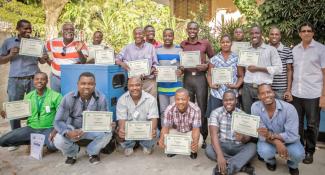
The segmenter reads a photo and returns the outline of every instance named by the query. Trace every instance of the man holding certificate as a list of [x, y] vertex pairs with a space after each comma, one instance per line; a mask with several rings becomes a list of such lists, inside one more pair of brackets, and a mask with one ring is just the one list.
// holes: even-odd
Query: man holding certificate
[[[169, 134], [173, 134], [187, 136], [191, 136], [192, 139], [190, 147], [191, 149], [190, 157], [195, 160], [197, 157], [198, 148], [201, 147], [203, 140], [201, 133], [200, 135], [201, 119], [201, 112], [199, 107], [190, 101], [189, 93], [186, 89], [182, 88], [176, 91], [175, 102], [168, 106], [165, 112], [165, 116], [163, 120], [161, 134], [160, 133], [159, 146], [162, 148], [168, 147], [172, 145], [165, 145], [165, 137]], [[176, 154], [167, 154], [168, 157], [172, 157]]]
[[234, 112], [243, 112], [238, 108], [236, 108], [236, 94], [231, 90], [227, 90], [223, 95], [223, 106], [213, 110], [209, 119], [209, 127], [211, 138], [211, 145], [208, 145], [206, 149], [206, 155], [212, 160], [217, 161], [217, 164], [214, 170], [214, 175], [228, 174], [232, 175], [240, 171], [245, 172], [251, 175], [255, 174], [254, 173], [254, 167], [250, 167], [249, 161], [255, 156], [256, 152], [256, 144], [249, 142], [251, 137], [238, 133], [234, 132], [231, 128], [232, 128], [232, 120]]
[[[101, 51], [105, 49], [112, 49], [111, 47], [106, 45], [107, 44], [102, 43], [103, 39], [103, 35], [102, 31], [98, 31], [100, 30], [96, 31], [95, 31], [93, 35], [92, 42], [87, 45], [89, 52], [89, 57], [87, 59], [87, 63], [96, 63], [95, 59], [96, 57], [96, 51]], [[112, 58], [113, 60], [115, 59], [113, 58]]]
[[[55, 151], [56, 149], [51, 139], [52, 139], [51, 135], [55, 134], [56, 132], [53, 128], [53, 124], [54, 118], [56, 114], [57, 108], [61, 102], [62, 96], [58, 93], [46, 87], [48, 80], [47, 73], [39, 72], [34, 75], [33, 83], [36, 89], [32, 91], [25, 96], [25, 100], [29, 100], [31, 103], [31, 116], [28, 116], [27, 121], [27, 126], [15, 129], [4, 135], [0, 139], [0, 146], [4, 147], [24, 145], [29, 145], [32, 132], [45, 135], [45, 144], [50, 151]], [[2, 111], [1, 116], [5, 118], [10, 116], [6, 116], [6, 112]]]
[[[248, 49], [243, 52], [242, 57], [240, 54], [238, 65], [240, 65], [239, 69], [245, 69], [244, 83], [242, 95], [243, 109], [246, 113], [251, 114], [251, 106], [257, 99], [257, 86], [263, 83], [272, 84], [273, 80], [273, 76], [278, 74], [282, 72], [282, 63], [279, 55], [276, 49], [272, 46], [266, 45], [262, 39], [262, 32], [261, 28], [257, 26], [253, 26], [250, 31], [251, 45]], [[246, 64], [241, 64], [243, 62]]]
[[139, 142], [143, 149], [143, 153], [147, 154], [151, 154], [156, 141], [155, 137], [156, 137], [157, 124], [159, 116], [158, 112], [157, 101], [153, 96], [146, 92], [142, 90], [142, 83], [140, 77], [131, 77], [128, 82], [128, 91], [120, 97], [117, 103], [116, 110], [116, 114], [118, 122], [118, 135], [121, 142], [121, 146], [124, 150], [124, 155], [129, 156], [133, 154], [136, 142]]
[[[25, 94], [29, 93], [30, 91], [34, 89], [33, 84], [33, 78], [35, 73], [39, 71], [38, 63], [44, 64], [48, 58], [46, 54], [45, 54], [40, 58], [33, 56], [28, 56], [19, 54], [20, 48], [20, 44], [22, 39], [27, 39], [31, 38], [32, 26], [30, 22], [26, 20], [22, 19], [17, 22], [16, 30], [18, 31], [18, 36], [9, 38], [5, 40], [0, 50], [0, 64], [5, 64], [9, 62], [10, 66], [8, 82], [8, 87], [7, 91], [8, 95], [8, 101], [15, 101], [22, 100]], [[11, 129], [21, 128], [20, 120], [10, 120]], [[36, 51], [34, 50], [28, 50], [28, 52], [33, 53]], [[21, 47], [28, 47], [28, 45], [24, 45]], [[27, 49], [21, 48], [25, 50]]]
[[123, 48], [121, 52], [117, 55], [115, 60], [116, 64], [121, 66], [130, 73], [128, 75], [137, 76], [141, 76], [143, 83], [143, 90], [148, 93], [157, 98], [157, 87], [155, 77], [153, 74], [156, 66], [158, 64], [157, 57], [155, 50], [155, 48], [152, 44], [145, 42], [144, 37], [144, 29], [138, 27], [133, 30], [133, 37], [136, 42], [129, 44]]
[[192, 68], [184, 68], [184, 86], [189, 92], [190, 96], [190, 100], [193, 102], [197, 101], [199, 107], [200, 107], [202, 120], [202, 124], [200, 132], [203, 136], [203, 141], [202, 148], [206, 147], [205, 139], [207, 138], [208, 132], [207, 124], [205, 116], [207, 105], [208, 89], [208, 85], [206, 77], [206, 73], [208, 69], [208, 65], [206, 57], [211, 58], [215, 55], [214, 50], [208, 40], [199, 40], [198, 35], [199, 30], [199, 26], [197, 22], [192, 21], [187, 24], [188, 39], [181, 42], [181, 46], [184, 52], [191, 51], [197, 51], [198, 55], [197, 56], [198, 62], [201, 63]]
[[[74, 92], [71, 92], [65, 95], [59, 107], [56, 115], [54, 124], [55, 128], [58, 132], [54, 138], [54, 144], [67, 158], [65, 162], [67, 164], [74, 164], [76, 161], [76, 157], [80, 149], [80, 148], [76, 142], [86, 139], [91, 141], [87, 146], [86, 152], [89, 156], [89, 163], [96, 164], [100, 162], [99, 154], [102, 148], [103, 148], [108, 144], [111, 139], [112, 135], [112, 131], [104, 132], [105, 131], [97, 132], [84, 132], [83, 113], [85, 111], [107, 111], [107, 104], [105, 96], [101, 93], [95, 89], [96, 84], [95, 77], [92, 73], [88, 72], [84, 72], [79, 76], [78, 85], [78, 90]], [[94, 124], [91, 129], [96, 130]], [[98, 117], [99, 115], [95, 113], [94, 117]], [[103, 123], [99, 123], [101, 129], [103, 124]], [[109, 125], [110, 121], [106, 123]], [[96, 121], [100, 122], [100, 120]]]
[[277, 152], [279, 157], [286, 160], [291, 175], [299, 175], [298, 164], [304, 159], [305, 155], [304, 148], [300, 142], [300, 137], [298, 132], [299, 124], [298, 115], [296, 110], [293, 105], [281, 100], [275, 98], [275, 94], [271, 87], [271, 85], [267, 84], [261, 84], [258, 88], [258, 96], [260, 101], [255, 102], [252, 106], [252, 114], [260, 116], [260, 127], [258, 130], [259, 136], [259, 140], [257, 144], [257, 150], [259, 155], [263, 158], [266, 163], [267, 170], [274, 171], [276, 170], [276, 162], [275, 157]]

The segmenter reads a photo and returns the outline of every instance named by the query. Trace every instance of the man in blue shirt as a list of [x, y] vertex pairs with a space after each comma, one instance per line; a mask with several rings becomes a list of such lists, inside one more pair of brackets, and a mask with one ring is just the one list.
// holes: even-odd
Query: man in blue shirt
[[271, 87], [271, 85], [267, 84], [262, 84], [258, 86], [258, 97], [260, 101], [254, 103], [251, 108], [252, 115], [260, 116], [260, 126], [258, 130], [259, 136], [259, 140], [257, 144], [257, 151], [259, 155], [263, 158], [266, 163], [266, 167], [271, 171], [275, 171], [276, 165], [275, 154], [278, 153], [280, 157], [286, 160], [288, 165], [290, 174], [293, 175], [299, 175], [298, 164], [304, 159], [305, 155], [304, 148], [300, 142], [300, 137], [298, 131], [299, 121], [297, 112], [293, 105], [290, 104], [281, 100], [275, 99], [275, 94]]

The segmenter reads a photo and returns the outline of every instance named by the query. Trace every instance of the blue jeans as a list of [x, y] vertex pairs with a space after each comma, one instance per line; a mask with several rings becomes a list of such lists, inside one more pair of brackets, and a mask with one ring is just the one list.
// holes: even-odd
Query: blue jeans
[[[9, 102], [14, 101], [22, 100], [24, 99], [24, 95], [28, 93], [34, 89], [33, 82], [33, 80], [31, 79], [23, 79], [23, 80], [16, 78], [9, 77], [8, 81], [7, 92], [8, 96], [8, 100]], [[21, 127], [20, 120], [21, 119], [10, 120], [11, 129], [13, 130]]]
[[[237, 144], [233, 142], [220, 142], [220, 146], [222, 150], [224, 157], [227, 161], [228, 162], [227, 173], [229, 174], [233, 174], [240, 171], [243, 166], [245, 165], [255, 156], [256, 152], [256, 144], [250, 142], [245, 144]], [[208, 158], [212, 160], [217, 161], [217, 155], [215, 150], [214, 150], [212, 145], [207, 145], [205, 152]]]
[[50, 76], [50, 85], [51, 89], [59, 93], [61, 93], [61, 79], [57, 76], [53, 75], [53, 73], [51, 73]]
[[48, 148], [50, 150], [56, 150], [55, 146], [54, 146], [53, 142], [50, 142], [48, 138], [53, 128], [41, 129], [34, 129], [28, 126], [24, 127], [15, 129], [4, 135], [0, 138], [0, 146], [5, 147], [14, 146], [25, 145], [29, 145], [30, 143], [30, 135], [33, 133], [41, 134], [45, 135], [45, 144]]
[[[153, 140], [139, 140], [139, 144], [143, 147], [150, 149], [152, 149], [156, 143], [156, 139], [151, 139]], [[125, 141], [121, 143], [121, 145], [123, 149], [132, 148], [135, 146], [136, 142], [136, 140], [125, 140]]]
[[208, 101], [207, 110], [205, 116], [205, 117], [209, 118], [212, 111], [215, 110], [215, 109], [220, 107], [224, 105], [223, 104], [222, 100], [217, 98], [210, 94]]
[[[87, 153], [90, 155], [97, 155], [100, 153], [101, 149], [105, 147], [108, 144], [112, 137], [112, 133], [100, 132], [85, 132], [83, 136], [79, 139], [81, 140], [85, 139], [89, 140], [93, 140], [87, 145]], [[78, 154], [79, 148], [79, 147], [75, 142], [80, 141], [78, 140], [72, 140], [59, 134], [57, 134], [54, 139], [54, 143], [55, 145], [63, 154], [64, 155], [68, 157], [74, 157]]]
[[[289, 157], [290, 160], [287, 161], [288, 167], [293, 168], [293, 169], [298, 168], [298, 163], [302, 161], [304, 159], [305, 155], [304, 147], [302, 145], [299, 140], [293, 143], [286, 143], [285, 145], [288, 151]], [[273, 165], [276, 164], [275, 155], [277, 153], [276, 148], [274, 145], [264, 141], [258, 141], [257, 145], [257, 149], [258, 153], [264, 160], [266, 162]]]

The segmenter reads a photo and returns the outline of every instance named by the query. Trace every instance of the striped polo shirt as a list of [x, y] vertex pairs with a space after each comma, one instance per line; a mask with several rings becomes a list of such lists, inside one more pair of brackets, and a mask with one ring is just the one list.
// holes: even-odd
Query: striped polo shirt
[[[73, 41], [67, 45], [64, 44], [63, 39], [64, 38], [57, 38], [49, 41], [47, 43], [46, 48], [47, 46], [47, 51], [52, 53], [52, 55], [51, 72], [55, 75], [60, 77], [61, 73], [60, 65], [65, 64], [79, 64], [80, 62], [79, 54], [75, 48], [79, 41], [75, 40]], [[88, 50], [85, 44], [82, 49], [82, 53], [86, 56], [88, 56]]]
[[291, 50], [289, 47], [285, 47], [281, 42], [277, 49], [279, 55], [281, 59], [282, 65], [283, 70], [282, 73], [276, 75], [275, 74], [273, 79], [272, 88], [275, 90], [286, 90], [287, 88], [287, 64], [292, 64], [293, 62], [293, 55]]
[[[157, 58], [160, 66], [179, 66], [180, 64], [180, 59], [179, 52], [182, 51], [181, 47], [177, 45], [174, 45], [174, 46], [170, 48], [166, 48], [162, 46], [156, 48]], [[182, 87], [183, 85], [180, 78], [179, 78], [177, 82], [166, 83], [160, 82], [158, 84], [158, 93], [162, 95], [173, 96], [175, 95], [176, 90]]]

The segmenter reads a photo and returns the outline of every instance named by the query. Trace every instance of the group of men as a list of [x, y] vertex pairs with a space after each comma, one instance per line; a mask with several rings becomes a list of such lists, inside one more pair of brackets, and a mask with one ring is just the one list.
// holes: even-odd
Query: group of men
[[[150, 74], [137, 77], [129, 77], [127, 84], [128, 91], [119, 98], [116, 107], [117, 125], [113, 122], [112, 127], [116, 128], [111, 132], [82, 132], [82, 111], [108, 111], [105, 96], [96, 89], [96, 78], [91, 72], [85, 72], [80, 75], [78, 82], [78, 90], [68, 93], [63, 97], [59, 94], [61, 90], [60, 75], [60, 65], [92, 63], [94, 59], [94, 47], [103, 49], [110, 47], [102, 43], [103, 33], [97, 30], [93, 36], [93, 42], [87, 46], [83, 41], [76, 40], [73, 23], [65, 23], [62, 28], [62, 38], [53, 39], [47, 42], [44, 54], [41, 58], [19, 55], [20, 38], [31, 38], [31, 22], [21, 19], [17, 24], [18, 36], [6, 40], [0, 51], [0, 64], [10, 63], [8, 90], [9, 101], [28, 99], [32, 104], [32, 115], [28, 117], [27, 127], [20, 127], [20, 120], [10, 120], [12, 131], [0, 137], [0, 146], [12, 147], [30, 143], [29, 133], [43, 133], [46, 137], [45, 145], [51, 150], [59, 149], [67, 158], [65, 163], [74, 164], [80, 148], [78, 142], [84, 139], [93, 140], [86, 146], [90, 163], [98, 163], [100, 159], [99, 154], [115, 135], [126, 156], [130, 156], [139, 143], [145, 154], [151, 154], [157, 141], [160, 148], [166, 148], [164, 137], [169, 133], [192, 136], [190, 158], [196, 159], [199, 147], [205, 148], [208, 158], [218, 161], [213, 174], [232, 174], [241, 171], [254, 175], [254, 168], [248, 163], [257, 153], [260, 159], [265, 161], [267, 169], [275, 172], [276, 166], [275, 156], [279, 153], [279, 157], [287, 160], [290, 174], [295, 175], [299, 174], [298, 163], [312, 164], [315, 150], [320, 119], [320, 108], [325, 106], [324, 98], [325, 94], [325, 46], [313, 39], [314, 29], [310, 23], [304, 23], [298, 30], [302, 42], [292, 49], [281, 44], [281, 31], [276, 27], [271, 27], [269, 34], [269, 44], [265, 44], [262, 38], [262, 29], [256, 25], [250, 29], [250, 45], [245, 50], [259, 53], [258, 64], [246, 66], [235, 65], [238, 70], [236, 86], [228, 85], [221, 89], [219, 85], [213, 85], [207, 77], [207, 73], [215, 57], [215, 52], [208, 40], [198, 39], [199, 25], [195, 22], [189, 22], [187, 28], [188, 38], [178, 45], [173, 43], [174, 31], [168, 28], [163, 31], [163, 44], [155, 41], [155, 29], [150, 24], [144, 28], [136, 27], [133, 32], [134, 42], [124, 47], [115, 58], [116, 64], [129, 71], [128, 61], [147, 59], [150, 67]], [[260, 117], [259, 135], [257, 139], [231, 130], [232, 112], [243, 112]], [[152, 125], [151, 140], [125, 140], [126, 132], [126, 121], [150, 121]], [[177, 66], [177, 82], [156, 84], [157, 65]], [[185, 68], [180, 65], [179, 51], [200, 51], [200, 64], [193, 68]], [[220, 90], [221, 106], [207, 111], [209, 88]], [[38, 63], [51, 65], [50, 85], [51, 89], [47, 88], [48, 76], [39, 70]], [[234, 42], [244, 42], [244, 30], [238, 27], [234, 32]], [[225, 65], [230, 54], [239, 57], [226, 49], [220, 53], [225, 59]], [[220, 43], [226, 48], [233, 43], [228, 35], [228, 40]], [[206, 145], [209, 127], [212, 145]], [[304, 118], [306, 114], [307, 130], [304, 129]], [[1, 115], [6, 118], [6, 113], [2, 110]], [[173, 153], [167, 157], [174, 157]]]

